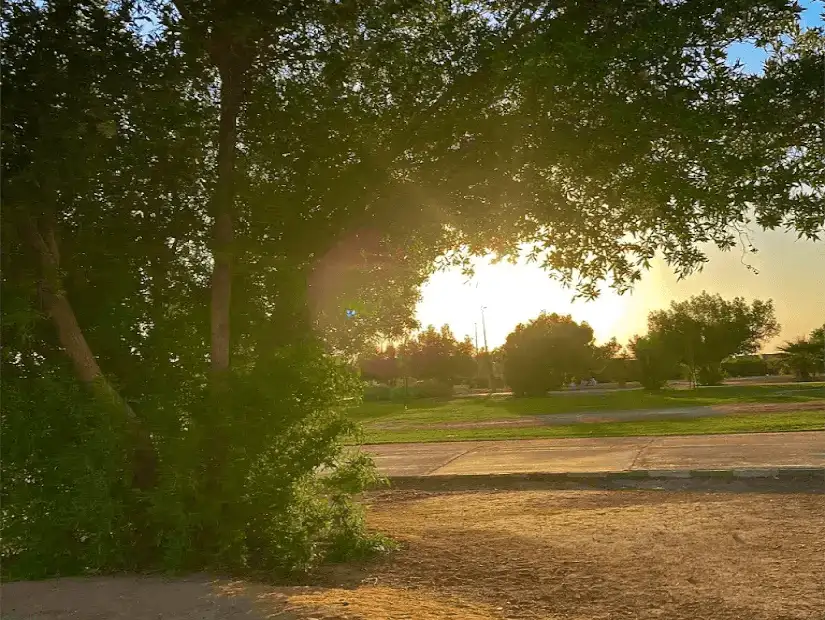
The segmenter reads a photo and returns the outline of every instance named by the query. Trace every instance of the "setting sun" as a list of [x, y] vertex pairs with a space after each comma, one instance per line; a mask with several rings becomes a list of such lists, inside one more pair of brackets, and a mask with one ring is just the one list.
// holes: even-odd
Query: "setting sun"
[[[481, 310], [484, 305], [488, 345], [491, 349], [502, 344], [515, 325], [533, 318], [543, 311], [571, 314], [575, 320], [588, 322], [594, 330], [596, 341], [602, 343], [615, 336], [623, 346], [635, 334], [645, 334], [647, 315], [650, 311], [665, 307], [673, 300], [681, 300], [704, 290], [725, 295], [773, 298], [783, 333], [765, 344], [764, 351], [771, 351], [785, 340], [794, 338], [821, 324], [825, 311], [825, 254], [820, 244], [796, 239], [793, 234], [777, 231], [756, 231], [752, 240], [760, 252], [743, 258], [741, 250], [722, 252], [712, 248], [707, 250], [711, 259], [703, 271], [679, 281], [671, 269], [659, 258], [631, 292], [621, 296], [605, 286], [599, 299], [591, 301], [580, 299], [573, 301], [574, 291], [553, 280], [536, 264], [491, 264], [485, 259], [477, 259], [475, 276], [469, 279], [456, 270], [435, 273], [422, 288], [422, 298], [417, 310], [417, 317], [422, 326], [448, 324], [458, 338], [478, 336], [478, 347], [484, 347]], [[782, 261], [771, 260], [770, 256], [783, 256]]]

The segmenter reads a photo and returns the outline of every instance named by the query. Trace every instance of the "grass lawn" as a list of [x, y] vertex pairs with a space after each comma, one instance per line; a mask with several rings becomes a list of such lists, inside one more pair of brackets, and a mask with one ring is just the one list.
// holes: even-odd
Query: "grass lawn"
[[578, 424], [552, 426], [476, 428], [472, 429], [405, 429], [391, 430], [373, 429], [366, 425], [364, 443], [417, 443], [441, 441], [452, 441], [586, 437], [716, 434], [753, 432], [779, 432], [813, 430], [825, 430], [825, 411], [796, 411], [788, 413], [767, 413], [744, 415], [733, 415], [692, 419], [648, 420], [643, 421]]
[[683, 420], [656, 420], [578, 424], [551, 426], [469, 428], [458, 429], [426, 428], [429, 424], [529, 419], [537, 415], [591, 411], [598, 412], [640, 409], [663, 409], [749, 403], [811, 403], [825, 399], [825, 383], [709, 387], [692, 390], [674, 389], [651, 392], [639, 390], [592, 393], [582, 392], [521, 399], [505, 396], [418, 400], [409, 402], [406, 411], [401, 403], [364, 403], [350, 410], [351, 417], [364, 425], [366, 443], [449, 441], [487, 439], [595, 436], [613, 436], [783, 431], [825, 429], [825, 411], [798, 411], [782, 413], [766, 413]]
[[825, 383], [777, 384], [770, 385], [702, 387], [693, 390], [673, 389], [651, 392], [632, 390], [598, 393], [576, 392], [533, 398], [514, 398], [509, 396], [473, 397], [446, 399], [425, 399], [409, 401], [406, 411], [402, 403], [373, 402], [360, 404], [349, 412], [352, 418], [363, 423], [403, 421], [410, 424], [477, 421], [524, 417], [544, 414], [643, 409], [673, 408], [745, 403], [785, 403], [813, 401], [825, 399]]

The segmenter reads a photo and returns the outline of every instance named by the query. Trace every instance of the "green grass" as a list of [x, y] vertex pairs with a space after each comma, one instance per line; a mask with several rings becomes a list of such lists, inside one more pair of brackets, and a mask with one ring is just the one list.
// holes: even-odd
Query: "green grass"
[[440, 429], [426, 430], [382, 430], [365, 427], [365, 443], [388, 443], [549, 438], [576, 437], [606, 437], [662, 435], [717, 434], [755, 432], [777, 432], [811, 430], [825, 430], [825, 411], [796, 411], [788, 413], [770, 413], [722, 416], [693, 419], [671, 420], [658, 420], [512, 428], [507, 427], [451, 430]]
[[403, 404], [374, 402], [363, 404], [350, 410], [350, 417], [363, 423], [368, 430], [372, 424], [392, 422], [413, 425], [425, 425], [429, 423], [482, 421], [508, 418], [509, 419], [536, 415], [588, 411], [607, 411], [688, 407], [761, 402], [767, 403], [802, 402], [825, 399], [825, 383], [782, 384], [747, 386], [726, 386], [699, 388], [694, 390], [674, 389], [651, 392], [639, 390], [610, 392], [601, 394], [583, 393], [557, 394], [539, 398], [513, 398], [508, 396], [460, 398], [438, 400], [434, 399], [411, 401], [405, 411]]

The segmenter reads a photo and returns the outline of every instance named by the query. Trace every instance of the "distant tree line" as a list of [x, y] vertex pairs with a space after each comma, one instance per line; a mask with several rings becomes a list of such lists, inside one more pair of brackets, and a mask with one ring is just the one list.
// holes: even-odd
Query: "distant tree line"
[[[592, 328], [585, 322], [576, 322], [571, 316], [544, 312], [530, 321], [517, 325], [501, 347], [489, 353], [476, 350], [471, 340], [458, 341], [446, 325], [437, 331], [432, 325], [405, 343], [366, 353], [358, 359], [362, 378], [386, 386], [369, 388], [367, 397], [383, 398], [449, 395], [453, 385], [461, 383], [474, 387], [486, 387], [499, 375], [516, 396], [539, 395], [583, 382], [626, 384], [634, 381], [651, 390], [661, 389], [671, 380], [686, 379], [693, 385], [718, 385], [727, 377], [767, 376], [790, 372], [800, 380], [810, 380], [823, 370], [825, 326], [812, 331], [808, 337], [785, 343], [777, 356], [765, 357], [756, 354], [765, 341], [777, 335], [780, 329], [771, 300], [746, 302], [741, 296], [730, 300], [704, 292], [681, 302], [672, 302], [669, 308], [649, 313], [647, 334], [634, 336], [624, 348], [615, 338], [602, 345], [596, 345]], [[412, 391], [407, 384], [401, 392], [400, 383], [405, 377], [419, 382]]]

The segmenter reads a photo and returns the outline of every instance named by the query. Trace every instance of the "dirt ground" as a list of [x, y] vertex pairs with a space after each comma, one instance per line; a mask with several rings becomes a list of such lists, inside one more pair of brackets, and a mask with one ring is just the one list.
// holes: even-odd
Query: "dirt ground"
[[120, 619], [229, 620], [276, 618], [286, 620], [389, 620], [502, 619], [595, 620], [639, 619], [698, 620], [822, 620], [825, 616], [825, 495], [737, 494], [646, 491], [571, 491], [456, 493], [432, 494], [394, 491], [371, 496], [370, 524], [400, 541], [402, 547], [387, 558], [363, 566], [336, 566], [315, 577], [314, 587], [278, 587], [194, 576], [184, 580], [131, 577], [7, 584], [2, 587], [2, 619]]

